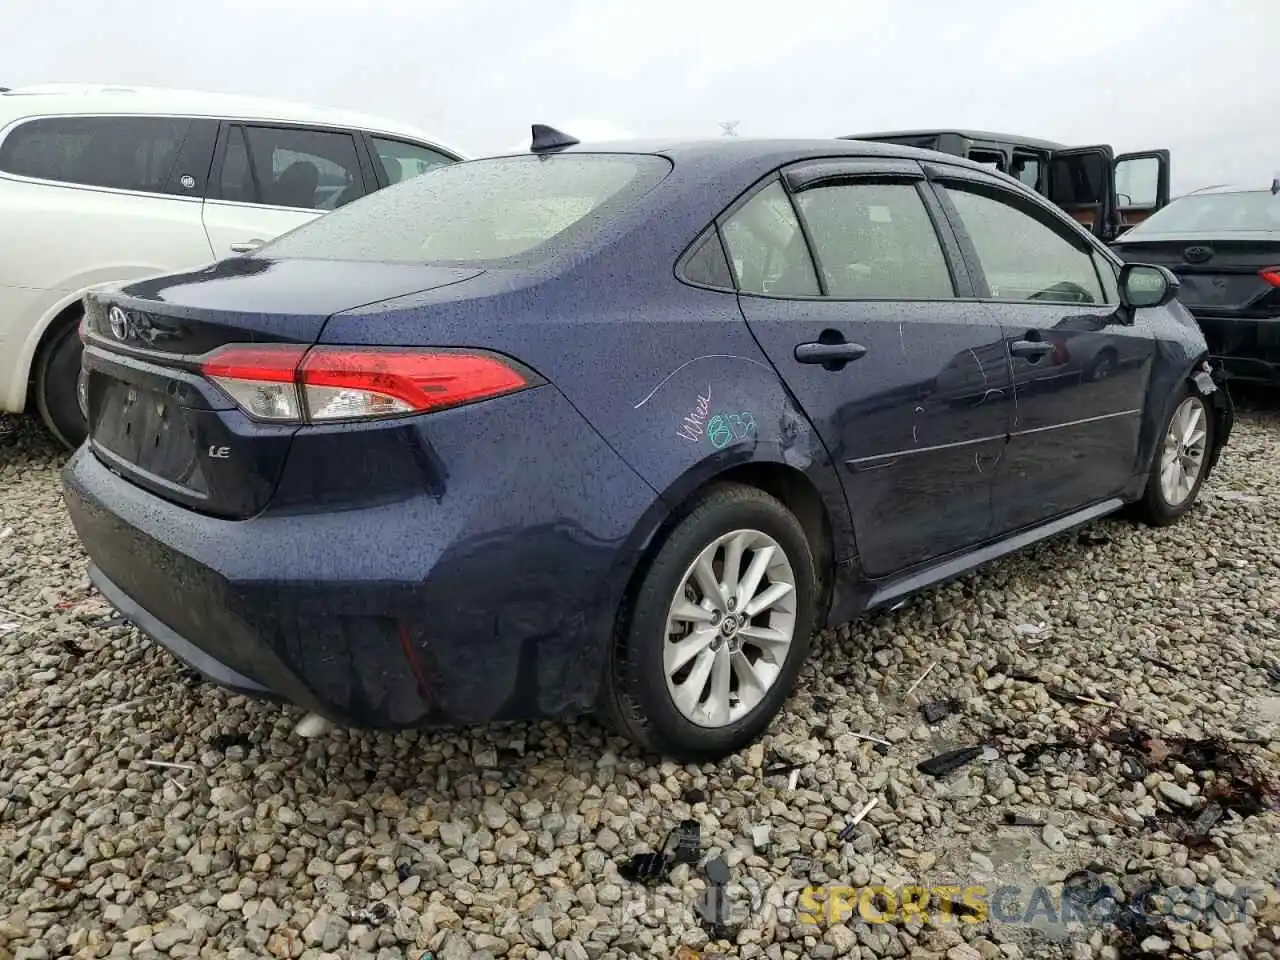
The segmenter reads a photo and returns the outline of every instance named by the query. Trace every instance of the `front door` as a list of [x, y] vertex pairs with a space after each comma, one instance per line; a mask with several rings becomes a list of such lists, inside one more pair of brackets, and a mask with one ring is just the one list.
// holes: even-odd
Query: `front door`
[[971, 291], [955, 242], [916, 162], [843, 160], [812, 163], [790, 168], [723, 218], [721, 226], [741, 291], [740, 304], [750, 329], [808, 415], [841, 471], [864, 574], [876, 578], [980, 542], [991, 533], [991, 486], [1011, 417], [1009, 366], [999, 323], [960, 299]]
[[1002, 325], [1012, 364], [1016, 414], [996, 483], [994, 521], [997, 535], [1040, 523], [1119, 494], [1136, 469], [1141, 415], [1155, 344], [1141, 317], [1135, 320], [1119, 309], [1116, 268], [1104, 252], [1041, 202], [984, 175], [938, 166], [938, 192], [970, 261], [970, 273], [992, 319]]
[[215, 156], [214, 170], [203, 211], [204, 227], [217, 259], [242, 254], [359, 197], [373, 189], [372, 174], [360, 161], [355, 137], [351, 132], [248, 124], [225, 124]]

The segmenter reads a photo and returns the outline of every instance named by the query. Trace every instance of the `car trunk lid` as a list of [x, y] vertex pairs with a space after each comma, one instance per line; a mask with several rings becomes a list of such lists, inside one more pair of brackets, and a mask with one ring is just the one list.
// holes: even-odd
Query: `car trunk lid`
[[298, 424], [255, 421], [201, 372], [201, 362], [226, 344], [314, 345], [333, 313], [467, 280], [482, 273], [475, 269], [415, 265], [237, 258], [195, 271], [135, 282], [118, 289], [93, 292], [86, 299], [84, 382], [91, 450], [116, 474], [167, 499], [210, 514], [232, 518], [249, 517], [266, 507]]
[[1280, 265], [1280, 236], [1263, 238], [1202, 240], [1181, 237], [1127, 242], [1121, 241], [1114, 245], [1115, 251], [1127, 261], [1148, 263], [1165, 266], [1177, 275], [1180, 281], [1179, 300], [1195, 313], [1257, 318], [1280, 317], [1280, 287], [1266, 278], [1263, 272]]

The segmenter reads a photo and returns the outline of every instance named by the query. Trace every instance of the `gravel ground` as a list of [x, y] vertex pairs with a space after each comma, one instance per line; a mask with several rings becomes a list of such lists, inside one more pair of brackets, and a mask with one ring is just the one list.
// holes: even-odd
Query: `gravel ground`
[[[715, 766], [654, 763], [588, 720], [397, 736], [337, 730], [310, 742], [290, 735], [298, 713], [238, 698], [198, 682], [111, 612], [92, 589], [58, 490], [59, 453], [25, 422], [0, 442], [0, 960], [71, 956], [446, 958], [667, 956], [1000, 958], [1005, 957], [1280, 956], [1280, 817], [1266, 779], [1280, 771], [1280, 671], [1280, 532], [1280, 413], [1276, 404], [1243, 411], [1225, 459], [1193, 514], [1169, 530], [1106, 521], [917, 598], [898, 611], [824, 633], [789, 705], [764, 743]], [[824, 883], [934, 889], [928, 917], [870, 923], [857, 911], [830, 923], [799, 890]], [[1112, 919], [1065, 925], [1055, 916], [1064, 877], [1084, 868], [1076, 903], [1100, 876], [1122, 902], [1141, 883], [1165, 888], [1143, 920], [1106, 898]], [[660, 849], [669, 830], [686, 817], [699, 823], [702, 856], [648, 889], [624, 876], [631, 855]], [[939, 885], [1020, 888], [1004, 903], [1005, 921], [941, 916]], [[703, 923], [708, 857], [722, 857], [732, 875], [721, 928]], [[940, 778], [917, 772], [918, 761], [957, 747], [982, 744], [989, 752]], [[950, 696], [959, 700], [952, 715], [927, 725], [918, 705]], [[1192, 892], [1204, 909], [1157, 913]], [[1064, 702], [1060, 688], [1116, 706]], [[842, 840], [839, 834], [873, 798], [879, 802]], [[1215, 747], [1194, 741], [1209, 737], [1258, 740]], [[862, 903], [872, 919], [897, 896]], [[1006, 826], [1008, 812], [1046, 825]]]

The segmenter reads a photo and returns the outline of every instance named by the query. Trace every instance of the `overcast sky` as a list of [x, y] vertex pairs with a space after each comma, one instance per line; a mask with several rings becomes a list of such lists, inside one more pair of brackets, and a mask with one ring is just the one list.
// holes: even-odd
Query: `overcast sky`
[[1216, 181], [1267, 182], [1280, 171], [1280, 133], [1276, 133], [1280, 0], [792, 0], [783, 3], [754, 0], [348, 0], [218, 0], [202, 3], [153, 0], [5, 0], [0, 43], [0, 86], [63, 80], [179, 86], [304, 100], [400, 118], [473, 155], [526, 145], [531, 121], [548, 122], [585, 139], [611, 135], [718, 136], [721, 121], [737, 120], [740, 136], [827, 136], [897, 129], [964, 126], [1017, 133], [1076, 144], [1110, 143], [1119, 151], [1172, 148], [1175, 193]]

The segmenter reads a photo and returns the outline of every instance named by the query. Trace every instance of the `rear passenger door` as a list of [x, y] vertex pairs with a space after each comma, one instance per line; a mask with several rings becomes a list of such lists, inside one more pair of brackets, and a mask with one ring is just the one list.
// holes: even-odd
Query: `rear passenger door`
[[[72, 291], [88, 285], [207, 263], [211, 253], [201, 226], [201, 207], [217, 132], [217, 121], [177, 116], [76, 116], [35, 117], [8, 127], [0, 144], [0, 176], [15, 182], [14, 205], [0, 214], [0, 232], [18, 240], [0, 271], [0, 285], [30, 291]], [[40, 310], [51, 308], [60, 294], [54, 294]]]
[[738, 284], [741, 309], [754, 335], [810, 418], [841, 472], [864, 574], [879, 577], [980, 542], [991, 533], [991, 481], [1006, 439], [1011, 407], [1009, 366], [998, 321], [965, 300], [972, 292], [954, 240], [917, 162], [845, 160], [810, 162], [786, 169], [722, 218], [721, 229]]
[[218, 259], [249, 252], [263, 243], [377, 189], [371, 165], [353, 131], [243, 123], [223, 123], [203, 212], [203, 222], [211, 245]]

